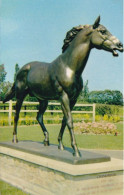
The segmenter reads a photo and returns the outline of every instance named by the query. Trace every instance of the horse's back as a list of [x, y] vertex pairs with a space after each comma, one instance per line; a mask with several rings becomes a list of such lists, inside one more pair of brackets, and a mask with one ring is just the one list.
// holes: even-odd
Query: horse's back
[[49, 63], [34, 61], [29, 63], [28, 63], [23, 66], [18, 72], [16, 78], [16, 80], [23, 80], [26, 75], [27, 77], [27, 74], [31, 71], [33, 70], [31, 69], [34, 69], [38, 71], [38, 69], [40, 66], [43, 70], [44, 66], [46, 68], [47, 67]]
[[[31, 62], [33, 63], [29, 63], [30, 67], [30, 69], [27, 75], [27, 84], [29, 88], [36, 97], [40, 99], [53, 99], [55, 95], [55, 93], [53, 89], [50, 75], [49, 68], [51, 65], [50, 63], [40, 62]], [[28, 65], [27, 66], [28, 68]]]
[[25, 68], [29, 66], [30, 66], [29, 73], [28, 71], [27, 78], [27, 82], [32, 83], [40, 83], [46, 80], [46, 82], [49, 77], [49, 75], [48, 70], [50, 65], [49, 63], [41, 62], [32, 62], [28, 64], [27, 64]]

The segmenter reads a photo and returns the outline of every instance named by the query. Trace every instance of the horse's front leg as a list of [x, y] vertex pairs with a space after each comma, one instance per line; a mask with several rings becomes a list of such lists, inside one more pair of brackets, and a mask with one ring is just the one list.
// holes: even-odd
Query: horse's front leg
[[[63, 136], [66, 125], [66, 121], [65, 117], [63, 117], [62, 124], [58, 138], [59, 146], [57, 147], [61, 150], [64, 150], [64, 147], [62, 141]], [[77, 98], [73, 100], [70, 100], [70, 110], [72, 110], [77, 100]]]
[[77, 147], [75, 138], [73, 128], [73, 123], [70, 107], [70, 102], [68, 96], [65, 92], [63, 92], [61, 98], [62, 109], [63, 111], [66, 122], [67, 125], [70, 133], [71, 141], [71, 145], [73, 149], [74, 153], [73, 151], [73, 155], [79, 157], [80, 155], [80, 153]]

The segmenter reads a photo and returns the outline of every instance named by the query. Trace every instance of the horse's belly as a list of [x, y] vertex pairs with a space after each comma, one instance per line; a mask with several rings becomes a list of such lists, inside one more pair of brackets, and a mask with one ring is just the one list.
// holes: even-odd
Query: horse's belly
[[40, 99], [57, 99], [58, 97], [53, 88], [52, 85], [49, 75], [47, 72], [47, 71], [42, 72], [41, 69], [39, 72], [35, 71], [29, 72], [27, 79], [28, 86], [31, 93], [35, 96]]
[[29, 87], [31, 91], [31, 93], [35, 96], [40, 99], [49, 99], [47, 100], [52, 99], [56, 99], [58, 98], [53, 89], [52, 88], [51, 84], [49, 82], [45, 83], [40, 83], [42, 84], [38, 83], [40, 84], [34, 82], [34, 83], [30, 85], [30, 84], [29, 82]]

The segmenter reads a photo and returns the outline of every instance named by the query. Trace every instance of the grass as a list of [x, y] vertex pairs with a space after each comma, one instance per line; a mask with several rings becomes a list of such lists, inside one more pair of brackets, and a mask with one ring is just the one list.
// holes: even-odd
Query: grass
[[[119, 134], [118, 136], [110, 135], [81, 135], [75, 134], [76, 138], [77, 144], [79, 148], [96, 149], [103, 149], [122, 150], [123, 148], [123, 124], [121, 123], [117, 123], [117, 128], [119, 132]], [[44, 136], [41, 129], [39, 125], [37, 126], [19, 126], [18, 129], [18, 139], [21, 140], [29, 140], [42, 142], [44, 140]], [[46, 125], [47, 128], [49, 133], [50, 139], [50, 143], [53, 144], [58, 144], [58, 142], [57, 140], [60, 128], [60, 125]], [[12, 137], [13, 127], [0, 127], [0, 141], [11, 141], [12, 139]], [[64, 145], [68, 147], [71, 147], [70, 138], [68, 130], [66, 129], [64, 133], [63, 140]]]
[[[81, 135], [75, 134], [76, 138], [77, 144], [79, 148], [90, 149], [103, 149], [122, 150], [123, 148], [123, 124], [121, 123], [116, 123], [119, 134], [118, 136], [108, 135]], [[18, 139], [21, 140], [44, 141], [44, 137], [41, 128], [40, 130], [40, 126], [19, 126], [18, 129]], [[27, 194], [18, 189], [2, 181], [0, 181], [0, 195], [25, 195]], [[57, 140], [60, 128], [60, 125], [46, 125], [47, 128], [49, 132], [50, 138], [50, 143], [53, 144], [58, 144], [58, 142]], [[12, 137], [13, 127], [0, 127], [0, 142], [5, 141], [11, 141], [12, 139]], [[64, 145], [70, 147], [71, 143], [70, 142], [70, 138], [68, 130], [66, 129], [63, 137], [63, 141]]]
[[27, 195], [27, 193], [25, 193], [22, 191], [10, 185], [9, 184], [2, 181], [0, 181], [0, 195]]

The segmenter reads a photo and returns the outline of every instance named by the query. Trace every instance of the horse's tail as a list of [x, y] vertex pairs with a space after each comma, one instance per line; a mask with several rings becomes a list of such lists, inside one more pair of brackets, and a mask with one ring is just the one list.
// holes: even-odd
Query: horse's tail
[[14, 83], [10, 90], [7, 92], [3, 101], [3, 103], [4, 103], [12, 99], [15, 95], [15, 83]]

